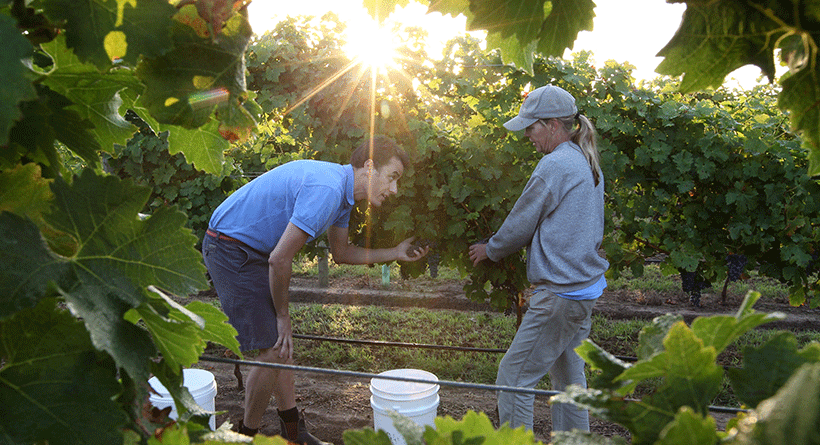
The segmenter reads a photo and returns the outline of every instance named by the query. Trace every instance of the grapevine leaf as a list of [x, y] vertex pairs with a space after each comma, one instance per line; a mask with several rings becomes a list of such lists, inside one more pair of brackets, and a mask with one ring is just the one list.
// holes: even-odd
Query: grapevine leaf
[[659, 440], [654, 443], [657, 445], [680, 445], [703, 444], [714, 444], [719, 442], [719, 438], [716, 432], [716, 423], [714, 418], [710, 416], [703, 416], [694, 412], [688, 407], [683, 407], [676, 415], [673, 421], [666, 425], [659, 436]]
[[165, 0], [89, 0], [78, 2], [74, 0], [50, 0], [40, 2], [46, 15], [56, 22], [65, 22], [65, 37], [67, 47], [72, 49], [80, 60], [91, 62], [101, 69], [108, 69], [114, 59], [122, 59], [132, 66], [136, 64], [140, 55], [149, 57], [161, 55], [171, 49], [172, 42], [170, 38], [171, 18], [177, 10]]
[[756, 406], [765, 399], [773, 396], [795, 372], [803, 364], [813, 361], [818, 362], [817, 357], [812, 357], [811, 352], [817, 352], [815, 346], [814, 351], [807, 350], [805, 354], [797, 351], [797, 341], [794, 335], [788, 332], [781, 332], [758, 348], [746, 347], [743, 351], [743, 367], [730, 369], [727, 372], [735, 393], [741, 402], [750, 406]]
[[[252, 32], [246, 17], [236, 13], [226, 24], [219, 39], [214, 42], [197, 34], [196, 30], [180, 22], [187, 17], [199, 17], [193, 4], [182, 8], [178, 14], [173, 33], [174, 49], [163, 56], [144, 59], [137, 68], [137, 75], [148, 86], [141, 101], [158, 122], [192, 128], [199, 127], [207, 122], [216, 104], [228, 100], [230, 96], [237, 98], [246, 98], [244, 54]], [[240, 100], [228, 101], [231, 107], [239, 106]]]
[[21, 35], [13, 19], [6, 15], [0, 13], [0, 39], [3, 43], [3, 50], [0, 54], [0, 76], [3, 80], [0, 90], [0, 146], [5, 146], [8, 141], [8, 134], [14, 123], [22, 114], [18, 107], [18, 103], [25, 100], [35, 99], [37, 95], [27, 75], [28, 71], [23, 63], [23, 59], [30, 57], [33, 53], [33, 48], [27, 39]]
[[552, 432], [551, 441], [551, 445], [625, 445], [629, 443], [623, 437], [617, 436], [609, 437], [601, 436], [595, 433], [575, 429], [571, 431], [556, 431]]
[[114, 401], [122, 390], [117, 381], [116, 367], [93, 347], [81, 322], [67, 312], [58, 309], [54, 299], [44, 299], [35, 308], [23, 310], [0, 324], [4, 362], [0, 375], [0, 399], [4, 402], [3, 414], [0, 418], [0, 430], [7, 443], [48, 443], [56, 445], [115, 443], [122, 443], [122, 429], [127, 420], [125, 414]]
[[229, 142], [221, 136], [218, 129], [219, 123], [214, 120], [210, 120], [204, 125], [195, 129], [190, 129], [179, 126], [169, 125], [159, 125], [161, 131], [169, 131], [169, 154], [182, 153], [187, 161], [193, 164], [198, 168], [212, 174], [218, 174], [222, 171], [223, 154], [230, 146]]
[[456, 420], [449, 416], [435, 418], [436, 429], [426, 428], [424, 434], [425, 443], [454, 443], [469, 444], [473, 443], [485, 445], [526, 444], [533, 444], [540, 443], [535, 440], [534, 433], [523, 426], [513, 429], [507, 424], [503, 425], [497, 430], [493, 427], [492, 423], [485, 413], [479, 413], [472, 411], [468, 411], [461, 420]]
[[521, 45], [516, 36], [503, 37], [498, 34], [488, 34], [486, 39], [488, 47], [499, 48], [505, 63], [512, 64], [522, 69], [526, 69], [532, 67], [534, 58], [535, 42], [531, 42], [527, 47], [522, 50]]
[[718, 315], [709, 317], [700, 317], [693, 321], [692, 330], [698, 338], [702, 339], [706, 346], [713, 346], [719, 354], [722, 351], [743, 334], [756, 327], [766, 323], [784, 318], [785, 314], [777, 313], [769, 314], [757, 313], [751, 309], [754, 304], [762, 295], [756, 292], [748, 292], [735, 317]]
[[152, 305], [146, 304], [136, 309], [148, 330], [152, 335], [155, 344], [168, 364], [175, 369], [187, 367], [196, 362], [206, 347], [206, 342], [198, 335], [199, 331], [195, 323], [170, 319], [159, 314]]
[[650, 378], [663, 377], [665, 380], [662, 386], [663, 390], [644, 400], [650, 403], [655, 403], [665, 408], [672, 408], [675, 412], [679, 406], [689, 406], [704, 413], [709, 403], [720, 389], [723, 373], [722, 368], [715, 364], [717, 353], [713, 347], [707, 346], [681, 321], [672, 326], [664, 341], [664, 351], [645, 361], [640, 361], [625, 371], [616, 380], [633, 382], [633, 386], [642, 381]]
[[65, 37], [59, 36], [54, 41], [41, 45], [54, 61], [54, 68], [42, 82], [48, 87], [64, 96], [74, 103], [69, 109], [76, 111], [81, 117], [92, 122], [94, 126], [93, 132], [103, 151], [112, 151], [115, 144], [124, 145], [136, 128], [127, 122], [119, 112], [124, 104], [119, 92], [129, 88], [139, 91], [143, 88], [138, 80], [128, 71], [114, 71], [103, 74], [99, 73], [93, 65], [82, 63], [65, 45]]
[[394, 11], [396, 7], [405, 7], [410, 3], [409, 0], [362, 0], [362, 4], [370, 15], [375, 19], [381, 22]]
[[739, 431], [733, 442], [742, 445], [809, 445], [817, 443], [817, 426], [820, 422], [820, 363], [804, 364], [774, 396], [760, 403], [751, 415], [744, 418], [736, 425]]
[[185, 294], [206, 287], [201, 256], [193, 247], [196, 240], [184, 226], [184, 215], [172, 209], [161, 209], [142, 222], [137, 216], [147, 200], [150, 190], [110, 176], [103, 177], [86, 170], [69, 185], [58, 179], [52, 186], [57, 208], [46, 219], [54, 228], [70, 234], [77, 240], [78, 249], [75, 255], [62, 261], [59, 266], [71, 268], [60, 284], [62, 292], [72, 311], [84, 320], [95, 346], [107, 352], [137, 381], [148, 376], [144, 358], [153, 355], [154, 348], [146, 332], [122, 318], [126, 312], [143, 304], [146, 300], [144, 289], [153, 284], [176, 294]]
[[721, 86], [726, 75], [738, 68], [748, 64], [753, 64], [759, 67], [770, 79], [774, 79], [774, 45], [778, 35], [783, 33], [778, 23], [748, 1], [730, 2], [712, 2], [688, 1], [680, 27], [676, 33], [657, 56], [665, 58], [656, 69], [657, 73], [675, 76], [684, 74], [680, 88], [684, 92], [690, 92], [707, 88]]
[[561, 57], [566, 49], [571, 49], [580, 31], [593, 31], [593, 20], [595, 16], [594, 10], [595, 4], [592, 0], [551, 0], [552, 9], [541, 26], [538, 43], [538, 51], [547, 56]]
[[782, 109], [789, 111], [791, 125], [794, 130], [803, 136], [803, 146], [809, 149], [809, 165], [808, 172], [810, 176], [820, 174], [820, 111], [816, 105], [820, 99], [820, 85], [815, 78], [817, 73], [809, 69], [804, 69], [782, 80], [783, 89], [778, 98], [778, 106]]
[[590, 366], [592, 370], [601, 371], [597, 374], [593, 374], [590, 381], [590, 386], [601, 389], [617, 390], [624, 383], [616, 383], [615, 380], [629, 365], [607, 352], [590, 340], [587, 339], [575, 350]]
[[645, 360], [651, 358], [664, 350], [663, 342], [672, 326], [682, 321], [682, 317], [678, 315], [667, 314], [653, 319], [651, 323], [643, 328], [639, 334], [639, 343], [636, 352], [638, 359]]
[[48, 204], [52, 197], [49, 187], [49, 181], [41, 177], [39, 168], [34, 162], [23, 165], [18, 165], [13, 169], [6, 171], [0, 171], [0, 211], [8, 211], [21, 216], [27, 216], [40, 225], [42, 224], [42, 215], [48, 208]]
[[69, 266], [67, 262], [54, 256], [43, 242], [38, 229], [31, 221], [15, 214], [3, 211], [0, 215], [0, 246], [3, 253], [0, 272], [0, 319], [4, 319], [21, 310], [34, 307], [41, 298], [48, 293], [54, 285], [60, 283], [69, 272]]
[[346, 430], [343, 434], [344, 443], [350, 445], [392, 445], [392, 441], [385, 431], [381, 430], [376, 431], [369, 428], [365, 428], [360, 430]]
[[422, 436], [425, 428], [418, 424], [411, 419], [393, 410], [388, 410], [388, 414], [396, 430], [404, 438], [406, 445], [423, 445], [424, 443]]
[[60, 164], [55, 145], [55, 138], [81, 157], [90, 167], [98, 167], [100, 145], [90, 131], [95, 126], [88, 120], [83, 118], [70, 108], [74, 104], [64, 96], [42, 85], [36, 85], [39, 96], [37, 100], [20, 103], [20, 109], [24, 115], [14, 126], [9, 134], [9, 144], [22, 147], [27, 151], [26, 157], [36, 159], [43, 157], [49, 160], [43, 164], [51, 167], [46, 170], [50, 177], [60, 173], [54, 168]]
[[152, 363], [151, 370], [154, 377], [156, 377], [172, 397], [176, 406], [179, 420], [183, 421], [187, 421], [194, 417], [197, 422], [203, 425], [207, 425], [209, 421], [209, 417], [213, 413], [202, 408], [191, 394], [187, 387], [182, 384], [184, 379], [182, 369], [175, 363], [164, 360], [157, 363]]
[[429, 3], [428, 12], [438, 12], [445, 15], [449, 14], [454, 17], [461, 13], [470, 18], [471, 14], [469, 10], [469, 0], [440, 0]]
[[205, 320], [205, 326], [200, 334], [204, 340], [214, 342], [225, 346], [234, 352], [237, 356], [242, 357], [236, 337], [237, 334], [235, 328], [229, 324], [227, 316], [220, 310], [212, 305], [197, 301], [193, 301], [186, 306], [186, 309], [196, 314]]

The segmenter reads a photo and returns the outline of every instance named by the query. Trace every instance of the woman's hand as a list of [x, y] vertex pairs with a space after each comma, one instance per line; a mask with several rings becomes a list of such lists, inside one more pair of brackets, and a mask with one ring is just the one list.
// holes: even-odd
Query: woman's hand
[[473, 262], [473, 266], [477, 266], [478, 263], [488, 258], [486, 251], [487, 243], [477, 243], [470, 246], [469, 251], [469, 257]]

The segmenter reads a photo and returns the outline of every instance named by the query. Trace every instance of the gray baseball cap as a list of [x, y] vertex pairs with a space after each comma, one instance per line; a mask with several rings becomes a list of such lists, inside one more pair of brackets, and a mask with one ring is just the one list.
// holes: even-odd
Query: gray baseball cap
[[570, 93], [559, 87], [551, 85], [547, 85], [534, 90], [527, 95], [523, 103], [517, 116], [502, 125], [507, 129], [513, 131], [519, 131], [525, 129], [540, 119], [571, 116], [577, 114], [577, 109], [574, 98]]

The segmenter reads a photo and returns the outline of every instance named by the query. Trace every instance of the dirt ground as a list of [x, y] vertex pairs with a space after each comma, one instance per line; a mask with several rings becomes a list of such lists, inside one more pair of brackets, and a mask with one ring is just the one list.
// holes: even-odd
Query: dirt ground
[[[350, 278], [331, 278], [328, 288], [320, 287], [317, 279], [294, 277], [291, 286], [291, 299], [295, 302], [314, 302], [352, 304], [370, 304], [470, 310], [488, 310], [483, 305], [471, 302], [464, 297], [462, 282], [455, 280], [434, 280], [427, 278], [395, 282], [386, 287], [379, 281], [364, 277]], [[317, 373], [297, 373], [295, 377], [297, 404], [304, 412], [309, 430], [321, 439], [339, 445], [343, 443], [343, 431], [374, 426], [373, 411], [370, 405], [369, 378], [347, 378]], [[734, 314], [743, 296], [729, 296], [724, 305], [718, 292], [712, 294], [704, 292], [700, 308], [692, 307], [683, 294], [667, 296], [618, 291], [605, 293], [596, 304], [595, 312], [614, 319], [640, 318], [649, 319], [667, 313], [680, 313], [689, 323], [694, 317], [719, 313]], [[227, 412], [217, 416], [216, 425], [228, 421], [235, 424], [241, 419], [244, 392], [239, 389], [234, 365], [202, 361], [195, 366], [213, 372], [217, 382], [216, 410]], [[439, 392], [441, 399], [436, 415], [461, 419], [467, 411], [484, 412], [497, 424], [495, 393], [442, 386]], [[790, 307], [787, 301], [766, 299], [757, 303], [755, 310], [762, 312], [784, 312], [786, 320], [767, 326], [793, 330], [816, 329], [820, 320], [820, 310]], [[534, 431], [537, 439], [548, 444], [551, 430], [550, 410], [545, 397], [536, 397]], [[623, 427], [592, 417], [591, 430], [599, 434], [629, 438], [629, 432]], [[261, 434], [279, 435], [279, 426], [273, 401], [261, 424]], [[216, 298], [211, 290], [189, 298], [207, 300]], [[224, 348], [210, 347], [205, 354], [216, 356], [225, 354]], [[721, 429], [732, 415], [714, 414]], [[249, 369], [242, 367], [240, 371], [244, 380]]]

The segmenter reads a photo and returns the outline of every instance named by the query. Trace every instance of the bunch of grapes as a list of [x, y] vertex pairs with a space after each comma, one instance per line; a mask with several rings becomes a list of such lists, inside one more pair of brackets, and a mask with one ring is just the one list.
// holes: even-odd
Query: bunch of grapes
[[748, 260], [745, 255], [737, 254], [731, 254], [726, 257], [727, 269], [728, 281], [733, 282], [739, 280], [744, 270]]
[[[436, 278], [438, 275], [438, 270], [440, 259], [440, 254], [437, 249], [438, 243], [434, 240], [425, 239], [418, 241], [414, 241], [408, 249], [407, 252], [408, 255], [413, 255], [417, 249], [422, 249], [427, 247], [431, 248], [427, 255], [427, 268], [428, 266], [432, 278]], [[406, 279], [410, 275], [400, 267], [402, 278]]]
[[691, 303], [696, 307], [700, 307], [701, 290], [708, 288], [710, 284], [702, 279], [697, 272], [689, 272], [684, 270], [680, 270], [681, 284], [683, 291], [689, 294]]

